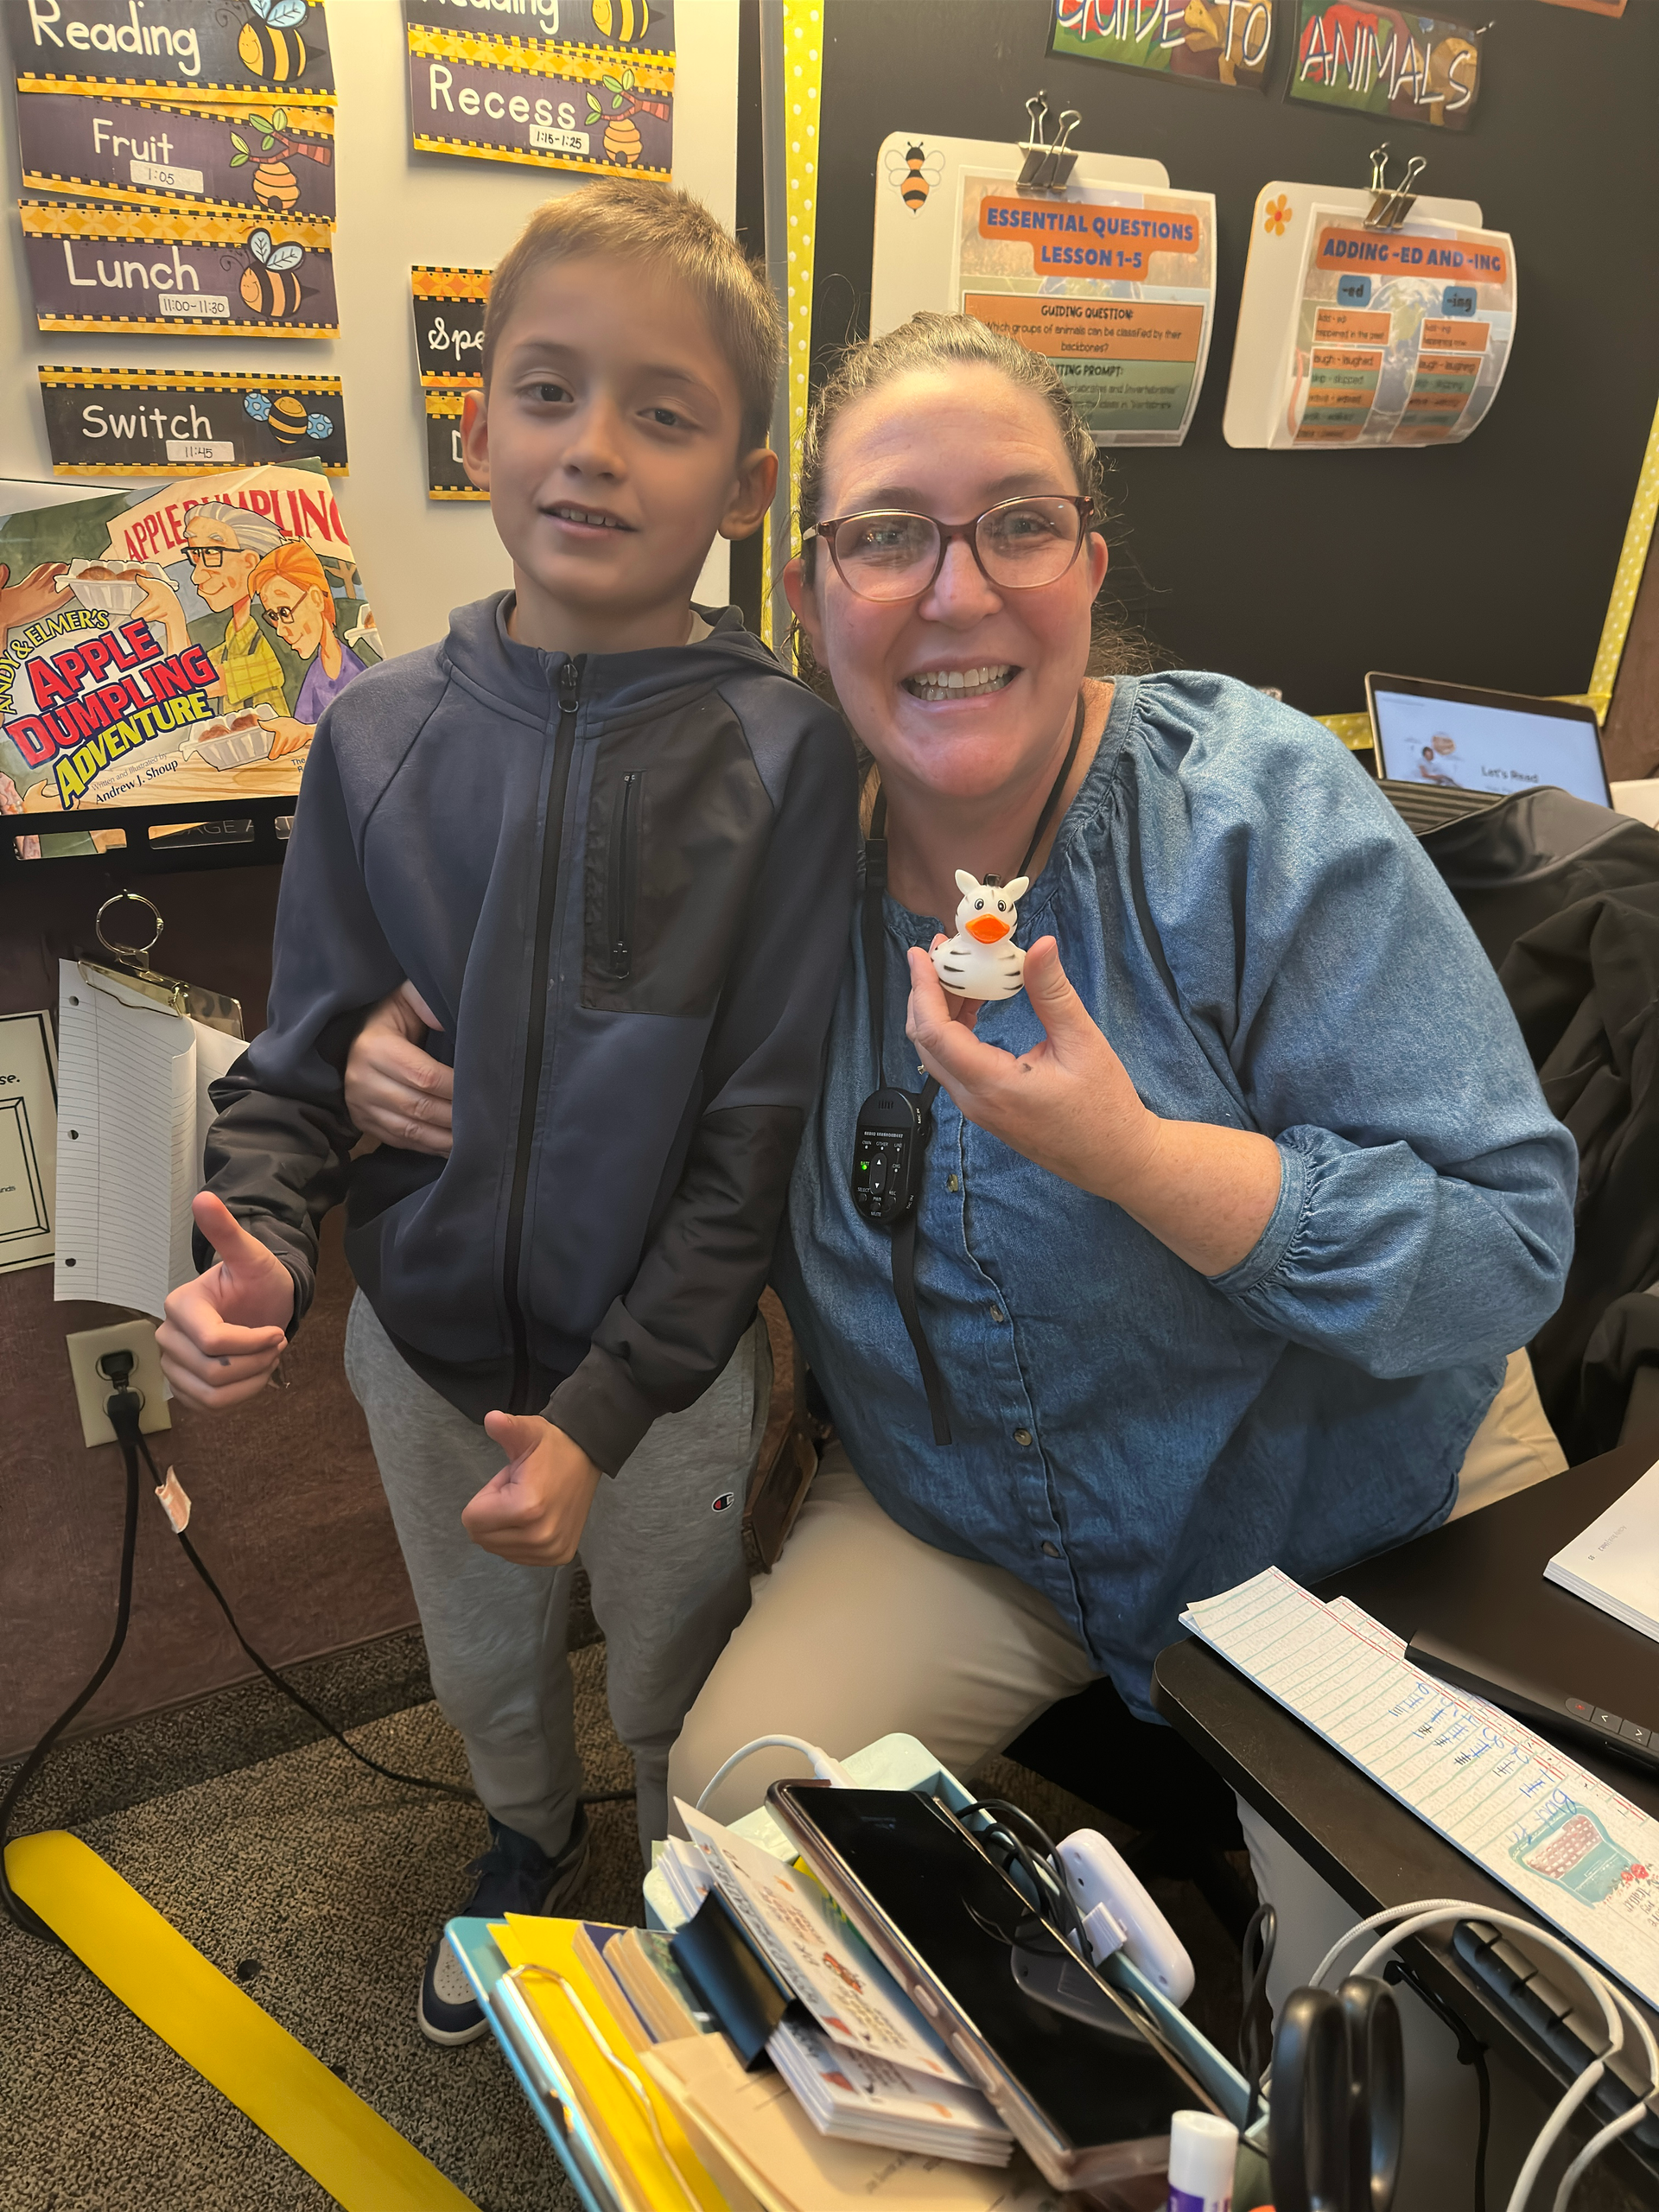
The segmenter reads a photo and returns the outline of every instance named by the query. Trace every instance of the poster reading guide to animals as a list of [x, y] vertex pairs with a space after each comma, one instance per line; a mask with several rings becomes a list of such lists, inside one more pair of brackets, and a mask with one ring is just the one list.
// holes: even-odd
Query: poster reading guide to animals
[[963, 170], [954, 289], [961, 311], [996, 327], [1052, 360], [1099, 445], [1178, 445], [1186, 434], [1202, 380], [1211, 339], [1215, 285], [1215, 206], [1211, 194], [1073, 184], [1064, 195], [1022, 194], [1007, 181]]
[[1281, 419], [1287, 442], [1300, 447], [1427, 446], [1460, 442], [1478, 425], [1497, 396], [1513, 346], [1517, 287], [1512, 244], [1508, 234], [1417, 220], [1391, 232], [1368, 231], [1353, 213], [1314, 207], [1309, 223], [1298, 322]]
[[102, 808], [296, 794], [316, 725], [329, 701], [382, 654], [372, 611], [333, 489], [317, 465], [264, 467], [0, 516], [0, 812], [11, 817], [16, 847], [29, 859], [97, 850], [122, 836], [98, 827]]
[[40, 329], [52, 331], [131, 330], [206, 337], [246, 334], [323, 338], [339, 334], [333, 252], [335, 217], [334, 75], [322, 0], [3, 0], [16, 78], [24, 251]]
[[1161, 73], [1177, 80], [1263, 90], [1274, 35], [1276, 0], [1051, 0], [1050, 51], [1124, 67]]
[[626, 171], [665, 181], [671, 174], [675, 59], [672, 0], [405, 0], [412, 143], [416, 150], [588, 172]]
[[1289, 87], [1290, 98], [1400, 120], [1460, 130], [1469, 126], [1480, 86], [1481, 54], [1480, 29], [1412, 9], [1353, 3], [1355, 0], [1300, 0], [1296, 51]]

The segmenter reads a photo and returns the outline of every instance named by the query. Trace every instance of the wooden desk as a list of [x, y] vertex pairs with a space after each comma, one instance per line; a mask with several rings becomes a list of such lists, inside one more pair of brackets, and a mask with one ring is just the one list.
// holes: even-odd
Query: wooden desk
[[[1571, 1693], [1605, 1701], [1624, 1716], [1659, 1725], [1659, 1646], [1543, 1580], [1544, 1562], [1636, 1481], [1655, 1456], [1652, 1443], [1623, 1447], [1452, 1524], [1344, 1571], [1316, 1586], [1323, 1599], [1345, 1594], [1403, 1637], [1422, 1630], [1552, 1682], [1571, 1669]], [[1361, 1916], [1411, 1899], [1451, 1896], [1524, 1916], [1527, 1907], [1206, 1647], [1192, 1639], [1168, 1647], [1155, 1662], [1153, 1696], [1157, 1708]], [[1567, 2078], [1552, 2056], [1492, 2000], [1439, 1939], [1411, 1946], [1413, 1966], [1478, 2036], [1547, 2093], [1557, 2094]], [[1562, 1747], [1645, 1811], [1659, 1819], [1659, 1777], [1562, 1737]], [[1654, 2202], [1659, 2156], [1622, 2141], [1607, 2153], [1608, 2162]]]

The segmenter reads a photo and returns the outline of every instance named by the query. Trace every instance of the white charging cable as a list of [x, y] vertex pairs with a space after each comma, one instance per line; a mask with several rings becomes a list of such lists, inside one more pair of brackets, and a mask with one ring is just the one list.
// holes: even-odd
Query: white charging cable
[[700, 1794], [696, 1809], [702, 1811], [718, 1786], [730, 1771], [753, 1753], [762, 1749], [774, 1747], [794, 1750], [807, 1759], [814, 1775], [838, 1788], [855, 1788], [859, 1786], [846, 1768], [818, 1746], [793, 1735], [770, 1734], [756, 1738], [741, 1747], [721, 1765]]
[[1310, 1979], [1314, 1986], [1321, 1986], [1344, 1950], [1357, 1938], [1382, 1929], [1389, 1931], [1363, 1954], [1351, 1971], [1357, 1976], [1369, 1973], [1383, 1955], [1407, 1939], [1447, 1923], [1472, 1920], [1503, 1929], [1551, 1952], [1567, 1964], [1591, 1993], [1600, 2011], [1607, 2039], [1605, 2047], [1577, 2076], [1545, 2122], [1518, 2174], [1506, 2212], [1523, 2212], [1541, 2169], [1575, 2111], [1588, 2098], [1607, 2070], [1607, 2061], [1624, 2048], [1624, 2015], [1634, 2028], [1648, 2068], [1649, 2087], [1630, 2108], [1595, 2133], [1564, 2173], [1554, 2200], [1553, 2212], [1565, 2212], [1578, 2181], [1606, 2145], [1640, 2124], [1659, 2094], [1659, 2050], [1643, 2015], [1624, 1993], [1572, 1947], [1532, 1921], [1465, 1901], [1437, 1898], [1392, 1907], [1357, 1923], [1328, 1952]]

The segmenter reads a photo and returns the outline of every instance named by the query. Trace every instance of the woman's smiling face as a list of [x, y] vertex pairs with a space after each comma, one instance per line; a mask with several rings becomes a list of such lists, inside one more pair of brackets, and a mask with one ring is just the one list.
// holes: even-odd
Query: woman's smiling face
[[[1072, 565], [1057, 582], [1029, 590], [1001, 589], [985, 578], [965, 541], [951, 543], [937, 581], [919, 599], [900, 603], [869, 601], [851, 592], [819, 545], [809, 588], [799, 560], [786, 573], [788, 596], [853, 728], [890, 779], [967, 799], [993, 796], [1023, 761], [1047, 751], [1069, 717], [1090, 657], [1091, 607], [1108, 565], [1104, 540], [1090, 533]], [[915, 369], [860, 397], [836, 418], [825, 448], [822, 510], [830, 518], [896, 508], [962, 524], [1000, 501], [1022, 495], [1074, 495], [1080, 488], [1052, 415], [1039, 393], [1014, 384], [994, 365]], [[946, 690], [928, 677], [963, 677]]]

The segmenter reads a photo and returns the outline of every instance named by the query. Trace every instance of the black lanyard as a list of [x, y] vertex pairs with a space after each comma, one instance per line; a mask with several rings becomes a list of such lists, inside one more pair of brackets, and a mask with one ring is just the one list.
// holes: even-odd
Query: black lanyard
[[[951, 1443], [944, 1382], [922, 1328], [915, 1281], [915, 1253], [922, 1157], [931, 1128], [932, 1102], [940, 1085], [930, 1077], [918, 1094], [887, 1085], [883, 1077], [885, 1016], [885, 950], [884, 902], [887, 882], [887, 805], [885, 792], [878, 790], [864, 846], [865, 872], [861, 925], [865, 962], [872, 1058], [879, 1086], [859, 1110], [853, 1185], [855, 1205], [866, 1218], [891, 1230], [893, 1291], [922, 1375], [936, 1445]], [[1068, 750], [1044, 804], [1016, 875], [1025, 874], [1055, 813], [1080, 747], [1085, 716], [1085, 696], [1080, 690]]]

